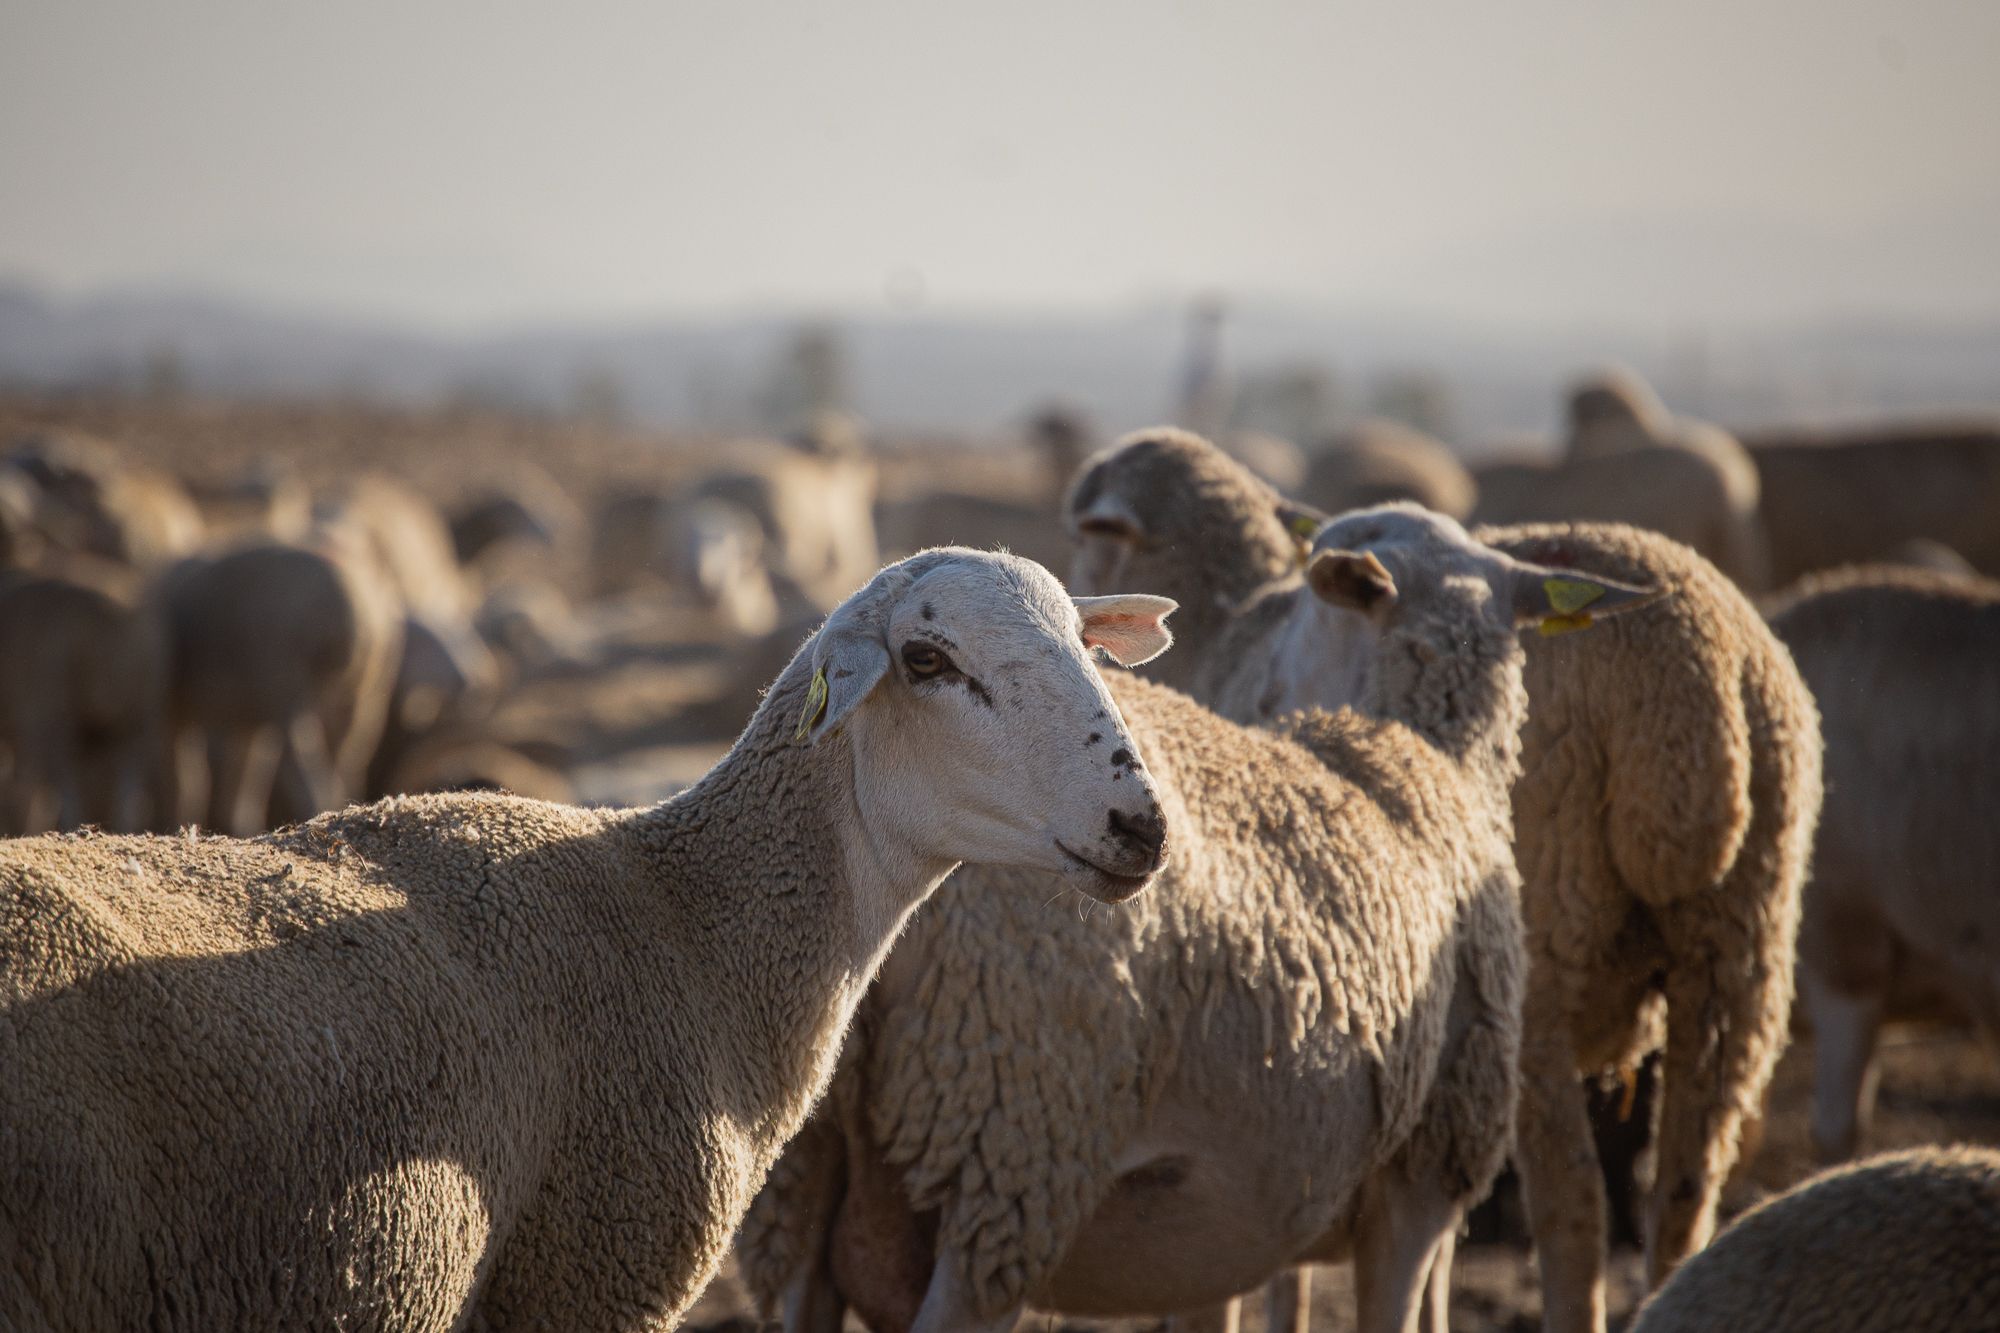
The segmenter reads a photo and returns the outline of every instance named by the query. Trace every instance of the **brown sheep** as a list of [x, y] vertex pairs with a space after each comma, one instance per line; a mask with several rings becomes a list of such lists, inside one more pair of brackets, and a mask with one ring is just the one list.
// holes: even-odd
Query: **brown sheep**
[[125, 831], [140, 828], [153, 811], [162, 766], [163, 650], [157, 622], [132, 596], [114, 570], [87, 572], [72, 561], [64, 572], [0, 574], [0, 741], [11, 756], [5, 830], [14, 836], [91, 823]]
[[268, 544], [192, 559], [166, 572], [158, 590], [171, 644], [171, 728], [176, 756], [174, 818], [187, 818], [200, 808], [189, 749], [198, 739], [209, 742], [207, 823], [233, 833], [252, 833], [268, 826], [273, 799], [292, 818], [335, 807], [362, 790], [366, 768], [384, 724], [404, 630], [400, 605], [365, 552], [331, 541], [319, 547]]

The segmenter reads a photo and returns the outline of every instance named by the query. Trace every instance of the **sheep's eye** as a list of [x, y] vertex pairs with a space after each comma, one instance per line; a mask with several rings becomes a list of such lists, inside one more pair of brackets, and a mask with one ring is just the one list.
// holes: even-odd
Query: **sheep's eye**
[[904, 647], [902, 655], [904, 663], [913, 674], [919, 677], [933, 677], [952, 667], [950, 659], [942, 652], [926, 645], [911, 644]]

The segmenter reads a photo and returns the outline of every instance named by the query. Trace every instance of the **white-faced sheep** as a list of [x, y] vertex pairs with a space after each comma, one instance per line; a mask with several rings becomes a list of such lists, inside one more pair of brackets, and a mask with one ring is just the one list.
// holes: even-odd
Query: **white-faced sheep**
[[1471, 514], [1477, 493], [1472, 477], [1448, 446], [1426, 434], [1392, 420], [1374, 419], [1361, 422], [1314, 451], [1295, 495], [1328, 515], [1404, 498], [1462, 521]]
[[711, 1275], [752, 1192], [827, 1080], [851, 1011], [911, 910], [964, 858], [1031, 867], [1107, 901], [1135, 894], [1161, 866], [1166, 832], [1144, 770], [1106, 755], [1134, 747], [1088, 654], [1093, 643], [1136, 660], [1166, 646], [1163, 598], [1073, 602], [1045, 570], [1003, 555], [937, 550], [887, 569], [846, 602], [789, 665], [743, 738], [692, 791], [651, 809], [590, 811], [486, 794], [393, 799], [254, 840], [48, 837], [0, 844], [0, 1325], [34, 1329], [392, 1327], [414, 1333], [470, 1328], [669, 1329]]
[[1811, 571], [1885, 558], [1901, 544], [1921, 537], [1946, 544], [1987, 575], [2000, 576], [2000, 427], [1989, 420], [1821, 433], [1789, 432], [1746, 433], [1744, 439], [1761, 477], [1760, 520], [1770, 548], [1774, 586], [1782, 586]]
[[2000, 1152], [1984, 1146], [1929, 1147], [1886, 1155], [1820, 1175], [1746, 1213], [1676, 1274], [1637, 1314], [1631, 1333], [1708, 1333], [1712, 1330], [1756, 1330], [1760, 1333], [1953, 1333], [2000, 1327]]
[[[1457, 1220], [1498, 1172], [1510, 1140], [1523, 968], [1507, 813], [1524, 700], [1516, 625], [1552, 616], [1546, 572], [1474, 545], [1448, 518], [1346, 551], [1321, 553], [1307, 573], [1313, 593], [1376, 629], [1365, 712], [1308, 713], [1272, 733], [1233, 725], [1175, 692], [1137, 680], [1113, 685], [1176, 831], [1175, 858], [1148, 898], [1102, 920], [1052, 907], [1059, 882], [978, 870], [913, 922], [863, 1012], [831, 1168], [824, 1135], [805, 1138], [746, 1226], [745, 1265], [767, 1302], [783, 1301], [791, 1328], [828, 1327], [845, 1299], [878, 1331], [1011, 1328], [1025, 1303], [1095, 1315], [1202, 1311], [1301, 1259], [1355, 1259], [1362, 1327], [1402, 1330], [1423, 1306], [1441, 1314]], [[1610, 611], [1644, 595], [1564, 572]], [[924, 1245], [915, 1210], [937, 1210], [934, 1245]]]
[[2000, 583], [1909, 569], [1856, 567], [1807, 577], [1772, 614], [1772, 628], [1787, 643], [1820, 708], [1826, 741], [1827, 792], [1797, 950], [1800, 998], [1814, 1034], [1815, 1083], [1812, 1124], [1815, 1148], [1830, 1160], [1853, 1153], [1872, 1113], [1874, 1040], [1898, 993], [1917, 983], [1941, 989], [2000, 1038], [2000, 890], [2000, 768]]
[[[1820, 800], [1820, 739], [1811, 698], [1788, 655], [1740, 592], [1686, 547], [1627, 527], [1585, 525], [1475, 530], [1473, 537], [1535, 564], [1584, 568], [1671, 595], [1595, 633], [1530, 639], [1526, 678], [1531, 702], [1514, 813], [1531, 962], [1519, 1155], [1553, 1329], [1603, 1328], [1603, 1198], [1577, 1074], [1629, 1068], [1661, 1040], [1660, 1001], [1665, 1000], [1666, 1127], [1647, 1217], [1649, 1268], [1657, 1281], [1707, 1238], [1744, 1115], [1754, 1112], [1785, 1039], [1799, 896]], [[1176, 551], [1134, 550], [1099, 583], [1081, 558], [1071, 584], [1087, 591], [1146, 588], [1191, 600], [1223, 585], [1216, 571], [1237, 558], [1250, 577], [1269, 580], [1277, 566], [1272, 533], [1285, 530], [1267, 490], [1184, 439], [1174, 448], [1109, 459], [1097, 478], [1102, 504], [1128, 514], [1136, 530], [1173, 529]], [[1183, 643], [1197, 696], [1246, 722], [1273, 718], [1293, 707], [1351, 701], [1356, 682], [1303, 647], [1337, 630], [1294, 582], [1268, 587], [1218, 635]], [[1197, 514], [1244, 517], [1202, 529], [1188, 519]]]

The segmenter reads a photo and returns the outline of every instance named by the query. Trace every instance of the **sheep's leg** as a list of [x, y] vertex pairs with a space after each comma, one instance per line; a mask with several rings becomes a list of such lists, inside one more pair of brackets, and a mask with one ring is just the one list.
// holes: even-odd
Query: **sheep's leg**
[[306, 819], [318, 813], [339, 808], [344, 802], [342, 783], [328, 746], [324, 723], [316, 711], [307, 709], [294, 716], [287, 726], [284, 747], [278, 770], [278, 796], [283, 808], [276, 812], [278, 822], [292, 822]]
[[1814, 1061], [1811, 1131], [1815, 1151], [1821, 1161], [1831, 1163], [1852, 1157], [1872, 1118], [1877, 1082], [1874, 1048], [1885, 1008], [1879, 993], [1856, 993], [1835, 987], [1808, 968], [1800, 968], [1801, 993], [1813, 1031]]
[[210, 826], [236, 836], [252, 836], [264, 829], [282, 742], [272, 728], [262, 726], [232, 730], [212, 746], [211, 816]]
[[1182, 1312], [1174, 1315], [1167, 1322], [1168, 1333], [1237, 1333], [1240, 1326], [1240, 1300], [1232, 1298], [1226, 1301], [1197, 1310]]
[[781, 1322], [784, 1333], [841, 1333], [847, 1308], [833, 1280], [829, 1266], [823, 1253], [796, 1275], [786, 1286], [782, 1294]]
[[1311, 1268], [1306, 1265], [1299, 1265], [1282, 1272], [1272, 1278], [1266, 1287], [1266, 1333], [1308, 1333], [1310, 1324]]
[[1356, 1228], [1355, 1272], [1358, 1333], [1416, 1333], [1433, 1260], [1441, 1239], [1456, 1227], [1456, 1209], [1444, 1191], [1427, 1182], [1402, 1179], [1392, 1172], [1370, 1185]]
[[1427, 1286], [1420, 1315], [1419, 1333], [1448, 1333], [1451, 1281], [1458, 1227], [1454, 1225], [1441, 1237], [1431, 1259]]
[[1011, 1333], [1019, 1320], [1021, 1312], [1017, 1306], [993, 1316], [981, 1317], [977, 1312], [970, 1286], [960, 1272], [960, 1265], [951, 1254], [940, 1254], [934, 1265], [930, 1282], [911, 1333]]
[[1606, 1316], [1604, 1219], [1605, 1195], [1582, 1090], [1577, 1079], [1577, 1058], [1559, 998], [1532, 976], [1524, 1015], [1517, 1160], [1528, 1218], [1541, 1272], [1546, 1328], [1550, 1333], [1604, 1333]]

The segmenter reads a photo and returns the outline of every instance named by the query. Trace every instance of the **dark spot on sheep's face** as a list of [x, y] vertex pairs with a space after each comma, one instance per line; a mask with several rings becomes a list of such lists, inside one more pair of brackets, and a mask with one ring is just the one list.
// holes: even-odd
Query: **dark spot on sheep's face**
[[1101, 733], [1093, 732], [1087, 738], [1086, 745], [1094, 745], [1101, 742], [1102, 738]]
[[1113, 752], [1109, 759], [1114, 768], [1137, 769], [1141, 766], [1129, 750], [1120, 748]]
[[839, 680], [848, 678], [854, 674], [851, 669], [839, 669], [834, 672], [833, 679]]
[[980, 682], [970, 677], [963, 677], [964, 684], [976, 699], [989, 708], [994, 708], [994, 702], [990, 694]]
[[927, 621], [935, 619], [934, 607], [930, 604], [926, 603], [920, 607], [920, 614], [922, 618]]

